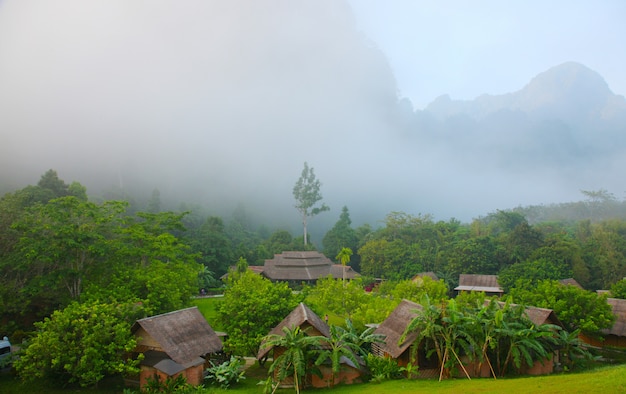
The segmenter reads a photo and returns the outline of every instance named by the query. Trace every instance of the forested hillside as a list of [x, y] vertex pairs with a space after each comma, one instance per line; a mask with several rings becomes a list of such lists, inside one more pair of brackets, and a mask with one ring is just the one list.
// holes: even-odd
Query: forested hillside
[[[67, 184], [52, 169], [43, 175], [37, 184], [5, 195], [0, 200], [0, 260], [2, 299], [2, 326], [7, 330], [28, 329], [31, 323], [74, 300], [141, 300], [151, 314], [182, 307], [199, 289], [221, 285], [219, 277], [239, 260], [258, 266], [276, 253], [304, 248], [302, 236], [296, 237], [286, 230], [251, 225], [244, 207], [240, 206], [230, 217], [209, 216], [190, 205], [179, 212], [161, 212], [158, 192], [142, 207], [129, 208], [129, 202], [121, 200], [90, 201], [84, 187], [76, 182]], [[625, 204], [603, 190], [585, 193], [586, 201], [559, 205], [521, 208], [490, 213], [469, 223], [457, 221], [434, 221], [430, 216], [391, 211], [382, 224], [352, 226], [349, 209], [344, 207], [335, 225], [327, 230], [322, 241], [306, 246], [321, 251], [333, 260], [344, 247], [354, 251], [349, 263], [366, 279], [404, 280], [424, 271], [434, 271], [452, 289], [457, 285], [460, 274], [499, 274], [505, 291], [515, 285], [515, 280], [522, 279], [535, 283], [542, 279], [574, 278], [588, 290], [607, 289], [626, 276], [626, 233]]]

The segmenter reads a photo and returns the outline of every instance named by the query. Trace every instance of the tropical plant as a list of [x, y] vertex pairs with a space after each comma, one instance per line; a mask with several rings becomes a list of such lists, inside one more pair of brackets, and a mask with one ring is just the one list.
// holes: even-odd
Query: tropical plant
[[325, 342], [325, 346], [319, 350], [317, 359], [315, 361], [315, 365], [318, 367], [330, 360], [332, 376], [331, 377], [331, 385], [334, 386], [336, 376], [340, 371], [342, 358], [349, 360], [357, 367], [361, 364], [357, 355], [360, 353], [360, 346], [352, 341], [354, 335], [342, 327], [334, 325], [330, 326], [330, 336]]
[[263, 340], [262, 348], [273, 347], [276, 354], [276, 348], [280, 348], [283, 352], [277, 357], [275, 357], [268, 371], [269, 374], [276, 373], [276, 379], [280, 382], [284, 380], [289, 376], [293, 377], [293, 385], [297, 393], [300, 393], [300, 389], [304, 383], [304, 378], [310, 370], [310, 364], [317, 352], [319, 352], [320, 345], [326, 341], [326, 338], [321, 336], [309, 336], [298, 326], [291, 327], [283, 327], [281, 334], [271, 334], [266, 336]]
[[343, 247], [339, 253], [337, 254], [336, 258], [342, 265], [342, 280], [344, 283], [344, 287], [345, 285], [345, 274], [346, 266], [350, 261], [350, 257], [351, 257], [353, 253], [351, 249], [346, 247]]
[[245, 379], [245, 372], [242, 367], [244, 362], [240, 357], [231, 356], [229, 360], [219, 364], [215, 364], [211, 361], [212, 366], [206, 369], [206, 375], [204, 379], [212, 384], [218, 385], [221, 389], [227, 389], [234, 384], [239, 383], [240, 381]]
[[321, 336], [309, 336], [298, 326], [283, 327], [281, 334], [270, 334], [263, 338], [262, 348], [274, 348], [274, 353], [278, 348], [283, 352], [275, 358], [268, 371], [269, 375], [275, 373], [276, 380], [279, 382], [284, 380], [288, 377], [293, 377], [293, 382], [296, 392], [299, 393], [304, 383], [304, 378], [309, 371], [310, 364], [322, 343], [325, 343], [326, 338]]
[[370, 353], [367, 356], [365, 361], [370, 373], [370, 380], [377, 383], [387, 380], [394, 379], [399, 379], [403, 377], [403, 369], [398, 365], [397, 360], [387, 357], [380, 357]]

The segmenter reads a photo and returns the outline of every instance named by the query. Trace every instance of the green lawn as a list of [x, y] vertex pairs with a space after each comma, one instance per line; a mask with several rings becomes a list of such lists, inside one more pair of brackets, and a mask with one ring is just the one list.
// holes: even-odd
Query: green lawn
[[217, 309], [219, 305], [224, 299], [221, 297], [208, 297], [204, 298], [197, 298], [192, 301], [192, 305], [197, 306], [200, 311], [205, 318], [209, 323], [213, 329], [219, 331], [223, 331], [223, 329], [220, 325], [217, 319]]
[[[374, 383], [359, 384], [348, 386], [341, 386], [331, 389], [313, 389], [304, 391], [313, 393], [356, 394], [365, 392], [369, 393], [386, 394], [433, 393], [437, 394], [456, 393], [478, 394], [503, 393], [511, 394], [542, 393], [556, 394], [587, 393], [596, 393], [609, 394], [626, 392], [626, 365], [606, 367], [583, 373], [574, 373], [537, 377], [510, 378], [494, 380], [490, 379], [474, 379], [470, 381], [465, 379], [454, 379], [441, 382], [434, 380], [401, 380], [389, 381], [378, 384]], [[10, 374], [2, 374], [0, 378], [0, 392], [8, 394], [19, 393], [49, 393], [53, 394], [62, 393], [121, 393], [122, 389], [119, 381], [109, 381], [102, 384], [98, 389], [63, 388], [55, 388], [48, 383], [41, 381], [25, 384]], [[237, 394], [262, 394], [263, 387], [257, 384], [265, 375], [265, 371], [256, 365], [250, 368], [250, 373], [244, 383], [229, 390], [207, 389], [206, 393], [224, 394], [228, 393]], [[294, 392], [294, 390], [283, 389], [276, 392], [281, 394]]]

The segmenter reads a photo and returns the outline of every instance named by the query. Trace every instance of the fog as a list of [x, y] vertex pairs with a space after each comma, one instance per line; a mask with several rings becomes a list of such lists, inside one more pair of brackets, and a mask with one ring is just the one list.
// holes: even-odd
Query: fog
[[464, 221], [497, 210], [516, 206], [582, 199], [579, 190], [605, 188], [612, 191], [617, 174], [571, 176], [571, 166], [540, 165], [538, 169], [485, 159], [482, 152], [440, 137], [432, 138], [414, 131], [414, 112], [402, 97], [384, 53], [356, 25], [350, 5], [342, 0], [190, 1], [57, 0], [53, 1], [0, 1], [0, 182], [4, 192], [35, 183], [48, 168], [56, 169], [63, 180], [82, 182], [94, 196], [116, 188], [147, 198], [156, 187], [165, 203], [198, 203], [214, 213], [228, 215], [240, 202], [260, 221], [297, 229], [298, 218], [291, 190], [307, 161], [321, 181], [324, 200], [332, 210], [312, 220], [312, 226], [333, 225], [345, 204], [355, 224], [374, 224], [390, 211], [429, 214], [442, 221], [454, 217]]

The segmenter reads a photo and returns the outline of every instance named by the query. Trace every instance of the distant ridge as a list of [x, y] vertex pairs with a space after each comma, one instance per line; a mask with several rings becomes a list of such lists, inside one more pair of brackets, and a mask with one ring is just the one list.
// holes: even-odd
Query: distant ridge
[[541, 73], [532, 79], [525, 87], [518, 91], [501, 95], [482, 95], [473, 100], [453, 100], [447, 95], [439, 97], [426, 107], [425, 111], [430, 113], [441, 119], [462, 114], [478, 120], [496, 112], [504, 110], [515, 111], [520, 111], [534, 118], [566, 119], [574, 122], [587, 121], [594, 118], [608, 119], [626, 116], [626, 101], [623, 96], [615, 95], [601, 75], [580, 63], [572, 62], [566, 62]]

